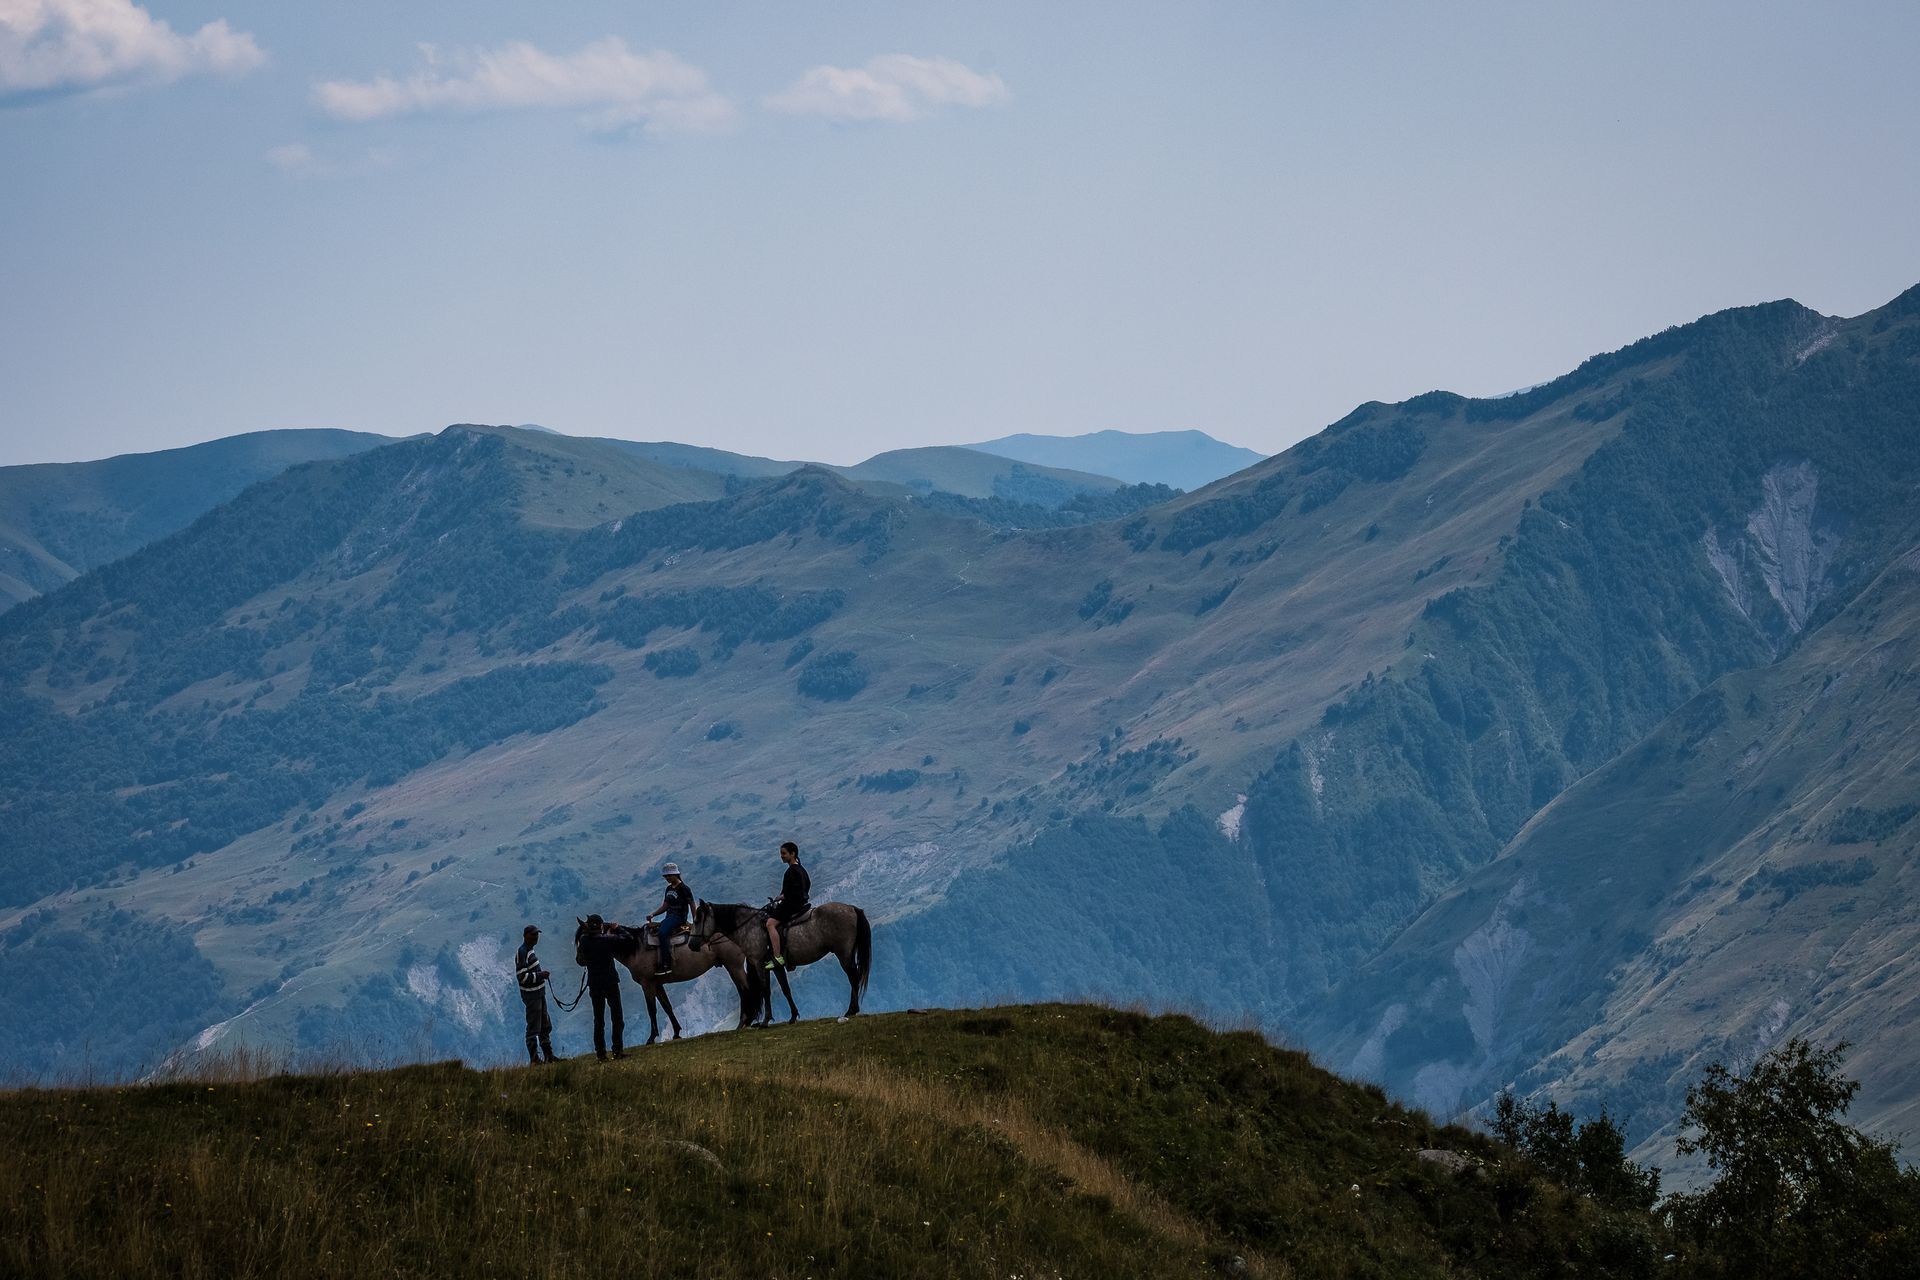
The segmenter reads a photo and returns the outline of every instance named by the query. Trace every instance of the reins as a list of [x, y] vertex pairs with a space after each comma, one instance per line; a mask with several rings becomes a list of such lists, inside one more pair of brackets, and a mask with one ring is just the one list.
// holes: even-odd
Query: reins
[[564, 1012], [570, 1013], [576, 1009], [584, 998], [587, 984], [587, 975], [583, 972], [580, 979], [580, 984], [575, 996], [571, 1002], [562, 999], [555, 993], [553, 997], [555, 1004]]

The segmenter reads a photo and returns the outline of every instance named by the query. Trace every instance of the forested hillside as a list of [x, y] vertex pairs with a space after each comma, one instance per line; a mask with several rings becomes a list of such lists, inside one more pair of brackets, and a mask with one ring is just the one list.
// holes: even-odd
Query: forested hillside
[[[777, 841], [800, 841], [820, 895], [860, 902], [877, 921], [879, 1007], [1090, 993], [1169, 1000], [1313, 1031], [1316, 1046], [1357, 1053], [1337, 1010], [1427, 998], [1386, 985], [1323, 1003], [1455, 885], [1469, 884], [1567, 788], [1615, 761], [1716, 681], [1795, 660], [1918, 538], [1920, 290], [1864, 317], [1838, 321], [1786, 302], [1722, 313], [1640, 342], [1521, 395], [1484, 402], [1436, 392], [1396, 405], [1368, 404], [1296, 448], [1198, 492], [945, 495], [808, 468], [772, 477], [721, 476], [699, 501], [668, 499], [690, 470], [626, 450], [619, 466], [528, 432], [470, 427], [287, 473], [162, 542], [0, 620], [0, 693], [12, 731], [0, 751], [0, 803], [21, 838], [0, 877], [0, 949], [36, 976], [6, 1001], [25, 1012], [70, 937], [102, 932], [130, 944], [109, 957], [106, 988], [132, 975], [143, 946], [183, 975], [130, 1063], [159, 1045], [344, 1038], [476, 1053], [508, 1047], [505, 960], [523, 919], [641, 915], [657, 902], [657, 866], [676, 859], [703, 898], [757, 901], [777, 885]], [[1381, 1033], [1379, 1071], [1455, 1060], [1458, 1019], [1413, 1016]], [[58, 1069], [78, 1055], [87, 1020], [34, 1002], [57, 1036], [9, 1052], [14, 1070]], [[1866, 1115], [1892, 1114], [1912, 1085], [1868, 1077]], [[802, 1005], [819, 1009], [837, 975], [800, 981]], [[1049, 528], [991, 505], [1074, 512]], [[729, 998], [695, 994], [696, 1016], [717, 1019]], [[1863, 1009], [1889, 1008], [1896, 984], [1862, 993]], [[1862, 810], [1898, 808], [1895, 782]]]
[[339, 430], [287, 430], [251, 433], [179, 449], [79, 463], [36, 464], [0, 468], [0, 611], [174, 532], [252, 484], [299, 462], [344, 456], [390, 442], [385, 437]]

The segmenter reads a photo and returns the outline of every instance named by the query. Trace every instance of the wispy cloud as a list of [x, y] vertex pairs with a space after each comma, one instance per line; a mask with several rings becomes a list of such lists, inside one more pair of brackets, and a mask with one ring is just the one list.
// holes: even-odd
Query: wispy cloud
[[399, 155], [389, 148], [375, 148], [342, 154], [323, 154], [304, 142], [294, 142], [271, 148], [265, 153], [266, 162], [291, 178], [325, 178], [389, 170], [398, 166]]
[[978, 72], [952, 59], [888, 53], [871, 59], [861, 67], [848, 68], [823, 65], [808, 69], [791, 87], [765, 100], [769, 109], [792, 114], [814, 114], [840, 120], [905, 122], [919, 118], [930, 108], [944, 106], [985, 107], [1005, 102], [1011, 94], [999, 75]]
[[587, 122], [596, 129], [640, 128], [652, 133], [707, 132], [731, 127], [736, 113], [730, 101], [712, 90], [703, 71], [666, 52], [632, 52], [619, 37], [606, 37], [570, 54], [554, 54], [520, 41], [489, 49], [443, 51], [422, 45], [423, 66], [403, 79], [386, 76], [364, 81], [329, 80], [315, 85], [314, 99], [322, 111], [338, 119], [359, 122], [421, 112], [472, 112], [519, 109], [575, 109], [587, 111]]
[[239, 74], [264, 64], [266, 56], [250, 34], [234, 31], [223, 19], [209, 22], [190, 35], [182, 35], [130, 0], [0, 0], [0, 102], [83, 92], [104, 87], [171, 82], [187, 76], [206, 73]]

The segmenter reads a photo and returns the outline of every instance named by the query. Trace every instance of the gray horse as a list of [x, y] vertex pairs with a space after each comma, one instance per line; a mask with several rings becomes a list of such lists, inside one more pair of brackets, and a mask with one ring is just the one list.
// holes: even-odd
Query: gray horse
[[[615, 925], [615, 958], [628, 970], [645, 995], [650, 1023], [649, 1045], [659, 1041], [657, 1005], [665, 1009], [675, 1041], [683, 1033], [665, 989], [666, 984], [691, 981], [717, 966], [724, 967], [735, 984], [740, 1001], [739, 1028], [750, 1024], [763, 998], [763, 988], [755, 979], [744, 951], [729, 938], [712, 939], [712, 945], [675, 946], [672, 950], [672, 973], [655, 974], [657, 955], [651, 943], [645, 943], [640, 931]], [[576, 962], [584, 964], [579, 948], [588, 927], [585, 921], [579, 921], [575, 936]]]
[[[790, 1007], [790, 1022], [799, 1018], [787, 978], [787, 970], [808, 965], [830, 954], [837, 958], [850, 984], [850, 1001], [845, 1017], [857, 1015], [872, 969], [872, 940], [870, 924], [863, 910], [849, 904], [833, 902], [816, 905], [787, 927], [786, 965], [773, 968]], [[738, 903], [711, 903], [702, 901], [695, 912], [692, 947], [729, 944], [743, 953], [756, 984], [756, 998], [765, 997], [763, 1026], [772, 1021], [771, 993], [761, 974], [771, 952], [764, 925], [768, 911]]]

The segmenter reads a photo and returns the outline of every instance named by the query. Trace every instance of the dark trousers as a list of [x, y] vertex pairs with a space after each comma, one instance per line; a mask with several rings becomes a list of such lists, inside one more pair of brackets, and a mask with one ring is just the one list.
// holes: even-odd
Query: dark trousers
[[526, 1033], [526, 1046], [530, 1059], [536, 1063], [541, 1062], [541, 1051], [551, 1060], [554, 1056], [551, 1042], [552, 1026], [545, 989], [535, 992], [521, 992], [525, 1009]]
[[612, 1033], [612, 1053], [623, 1054], [624, 1020], [619, 987], [615, 985], [607, 988], [590, 990], [594, 1021], [593, 1037], [596, 1054], [602, 1058], [608, 1056], [603, 1021], [603, 1012], [610, 1013]]
[[674, 915], [669, 915], [662, 920], [657, 939], [657, 969], [668, 969], [672, 968], [672, 939], [675, 933], [685, 925], [684, 919]]

